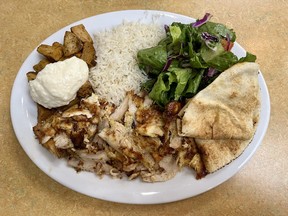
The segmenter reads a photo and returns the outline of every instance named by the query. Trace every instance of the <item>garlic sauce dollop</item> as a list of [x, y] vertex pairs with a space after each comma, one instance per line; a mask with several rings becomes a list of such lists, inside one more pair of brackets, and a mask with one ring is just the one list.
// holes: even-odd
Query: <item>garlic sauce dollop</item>
[[89, 69], [85, 61], [74, 56], [66, 60], [53, 63], [46, 65], [44, 69], [37, 74], [36, 79], [29, 82], [29, 88], [30, 94], [33, 100], [37, 103], [49, 109], [58, 107], [66, 105], [74, 99], [75, 99], [77, 92], [84, 83], [88, 80], [89, 76]]

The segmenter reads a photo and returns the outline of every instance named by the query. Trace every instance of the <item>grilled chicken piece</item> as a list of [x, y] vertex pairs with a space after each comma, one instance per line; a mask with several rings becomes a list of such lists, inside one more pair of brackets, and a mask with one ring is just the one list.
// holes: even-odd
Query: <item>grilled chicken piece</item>
[[110, 122], [110, 128], [105, 128], [98, 134], [100, 138], [101, 138], [107, 142], [110, 146], [119, 152], [135, 160], [137, 160], [141, 158], [142, 157], [140, 152], [141, 150], [138, 146], [134, 145], [132, 136], [131, 135], [126, 127], [120, 123], [112, 120]]
[[[93, 94], [93, 95], [86, 99], [83, 99], [80, 103], [73, 106], [66, 110], [62, 113], [59, 111], [50, 116], [47, 120], [39, 122], [33, 129], [36, 136], [42, 145], [50, 151], [59, 157], [63, 157], [67, 155], [61, 155], [62, 150], [58, 152], [57, 149], [73, 149], [71, 148], [81, 149], [86, 148], [86, 144], [92, 142], [97, 131], [97, 123], [100, 121], [101, 113], [103, 116], [105, 113], [103, 110], [102, 114], [99, 107], [102, 104], [98, 101], [98, 97]], [[107, 113], [110, 115], [111, 111]], [[106, 111], [110, 109], [107, 108]]]
[[62, 158], [68, 155], [69, 154], [65, 151], [67, 150], [60, 149], [55, 146], [55, 141], [53, 139], [49, 139], [48, 141], [43, 144], [42, 145], [50, 152], [54, 155], [59, 158]]
[[161, 144], [160, 139], [155, 138], [138, 136], [138, 135], [131, 132], [131, 130], [123, 125], [115, 121], [111, 120], [110, 123], [110, 127], [104, 129], [97, 135], [104, 140], [113, 148], [117, 151], [126, 156], [134, 161], [141, 161], [145, 167], [151, 170], [155, 168], [155, 161], [153, 157], [150, 153], [151, 153], [157, 150]]
[[111, 114], [110, 118], [116, 121], [121, 121], [121, 120], [124, 116], [126, 111], [128, 110], [129, 104], [129, 95], [126, 95], [126, 96], [122, 102], [115, 110], [113, 114]]
[[121, 178], [122, 176], [121, 172], [116, 169], [112, 166], [108, 164], [103, 162], [99, 162], [92, 159], [83, 159], [75, 157], [72, 157], [68, 159], [68, 165], [76, 169], [76, 171], [86, 171], [95, 173], [100, 176], [104, 175], [102, 174], [110, 175], [116, 178]]
[[164, 120], [165, 123], [164, 128], [164, 143], [167, 143], [169, 146], [170, 147], [174, 149], [178, 149], [182, 145], [182, 141], [183, 137], [180, 137], [178, 134], [176, 121], [176, 117], [166, 117]]
[[175, 160], [172, 155], [168, 155], [164, 157], [163, 158], [159, 163], [159, 166], [164, 170], [161, 172], [151, 173], [143, 172], [142, 175], [141, 174], [143, 180], [147, 182], [161, 182], [166, 181], [173, 178], [177, 173], [179, 170], [179, 168]]
[[73, 144], [71, 140], [67, 135], [66, 133], [60, 133], [56, 135], [53, 139], [55, 143], [56, 144], [54, 144], [56, 148], [65, 149], [72, 148], [73, 146]]
[[121, 104], [116, 110], [110, 117], [111, 118], [117, 121], [119, 121], [124, 118], [125, 126], [132, 128], [139, 134], [143, 136], [156, 137], [161, 137], [164, 133], [163, 128], [164, 124], [161, 112], [157, 110], [154, 106], [152, 106], [153, 101], [147, 96], [136, 95], [132, 92], [128, 92], [125, 98]]
[[76, 150], [75, 152], [75, 156], [68, 159], [68, 165], [75, 168], [78, 172], [82, 170], [97, 173], [98, 175], [109, 174], [110, 174], [110, 170], [114, 168], [113, 167], [105, 163], [110, 160], [109, 159], [105, 151], [104, 150], [94, 151], [89, 151], [88, 149], [85, 149], [81, 150]]
[[196, 174], [196, 178], [198, 179], [202, 178], [207, 174], [206, 171], [204, 164], [202, 160], [196, 144], [193, 138], [191, 138], [185, 137], [184, 139], [183, 137], [183, 142], [181, 147], [176, 150], [178, 151], [177, 164], [178, 164], [180, 168], [186, 166], [190, 167], [195, 170]]
[[136, 132], [140, 134], [140, 135], [152, 137], [160, 137], [164, 135], [164, 128], [163, 130], [164, 123], [161, 112], [152, 107], [148, 107], [150, 108], [141, 108], [136, 111], [135, 119], [136, 121], [136, 129], [135, 127]]
[[144, 99], [141, 97], [137, 95], [136, 95], [132, 92], [127, 92], [126, 96], [122, 102], [115, 110], [115, 112], [109, 117], [112, 119], [119, 122], [124, 118], [125, 114], [127, 115], [127, 112], [134, 118], [135, 113], [139, 107], [141, 107], [143, 104]]

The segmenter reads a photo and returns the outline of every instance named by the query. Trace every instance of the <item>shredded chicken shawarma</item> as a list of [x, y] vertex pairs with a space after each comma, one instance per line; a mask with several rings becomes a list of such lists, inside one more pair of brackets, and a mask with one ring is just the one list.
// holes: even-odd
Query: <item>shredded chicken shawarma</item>
[[109, 175], [115, 178], [121, 178], [125, 176], [132, 180], [139, 177], [146, 182], [151, 182], [166, 181], [174, 177], [179, 171], [184, 166], [190, 167], [196, 171], [196, 177], [201, 179], [205, 174], [205, 169], [199, 156], [196, 145], [191, 145], [192, 140], [178, 136], [176, 126], [176, 117], [171, 117], [171, 112], [168, 116], [157, 107], [153, 105], [152, 101], [144, 94], [137, 95], [132, 92], [128, 92], [126, 97], [118, 107], [101, 99], [93, 93], [90, 97], [84, 98], [78, 103], [70, 107], [66, 110], [57, 112], [44, 121], [39, 122], [33, 129], [36, 136], [42, 145], [59, 158], [66, 158], [69, 166], [73, 167], [78, 171], [87, 171], [95, 173], [100, 176]]

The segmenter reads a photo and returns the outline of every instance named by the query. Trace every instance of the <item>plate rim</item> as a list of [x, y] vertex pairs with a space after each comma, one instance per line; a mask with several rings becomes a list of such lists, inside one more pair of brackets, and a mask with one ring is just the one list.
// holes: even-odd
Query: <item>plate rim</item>
[[[150, 194], [142, 195], [130, 193], [130, 195], [126, 194], [126, 198], [122, 199], [118, 196], [114, 197], [108, 196], [104, 193], [97, 196], [93, 193], [84, 192], [79, 188], [72, 187], [66, 184], [63, 180], [58, 178], [48, 170], [38, 163], [29, 150], [26, 143], [24, 143], [22, 135], [17, 125], [17, 117], [19, 113], [14, 108], [15, 101], [19, 98], [19, 92], [18, 87], [16, 84], [20, 82], [28, 71], [24, 71], [26, 65], [30, 58], [34, 56], [37, 46], [28, 56], [20, 67], [13, 84], [10, 101], [10, 115], [14, 132], [20, 145], [32, 162], [43, 172], [55, 181], [66, 187], [85, 195], [95, 198], [108, 201], [130, 204], [156, 204], [173, 202], [199, 195], [212, 189], [223, 183], [234, 176], [252, 157], [261, 143], [264, 137], [268, 127], [270, 118], [270, 98], [267, 86], [263, 74], [259, 71], [258, 79], [261, 83], [262, 87], [261, 92], [261, 96], [264, 95], [266, 100], [261, 99], [261, 112], [262, 110], [262, 102], [265, 101], [265, 118], [260, 120], [261, 123], [264, 119], [265, 123], [261, 128], [261, 132], [259, 132], [259, 140], [256, 145], [241, 164], [238, 166], [236, 171], [227, 177], [223, 178], [217, 183], [205, 190], [191, 196], [192, 195], [187, 194], [173, 198], [167, 197], [161, 199], [162, 194], [155, 192]], [[66, 29], [78, 23], [82, 23], [92, 19], [98, 19], [99, 16], [108, 16], [128, 14], [150, 13], [156, 15], [173, 16], [178, 18], [190, 20], [190, 21], [195, 20], [194, 18], [180, 14], [158, 10], [123, 10], [119, 11], [114, 11], [85, 18], [72, 23], [60, 29], [45, 39], [41, 43], [48, 40]], [[23, 98], [19, 105], [25, 106]], [[245, 51], [237, 42], [236, 44]], [[259, 131], [259, 124], [256, 132]], [[28, 86], [27, 80], [25, 85]], [[151, 184], [149, 183], [141, 183], [144, 184]], [[151, 183], [154, 184], [161, 184], [159, 183]], [[222, 172], [220, 170], [216, 172]], [[191, 178], [194, 178], [193, 174]], [[99, 178], [96, 175], [95, 178]], [[39, 145], [39, 147], [44, 148]], [[247, 147], [244, 152], [247, 150]]]

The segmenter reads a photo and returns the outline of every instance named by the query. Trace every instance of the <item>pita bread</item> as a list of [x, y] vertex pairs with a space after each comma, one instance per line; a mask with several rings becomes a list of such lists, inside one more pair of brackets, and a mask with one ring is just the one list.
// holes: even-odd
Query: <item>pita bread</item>
[[255, 63], [246, 62], [244, 63], [238, 63], [220, 74], [210, 85], [201, 91], [189, 101], [183, 109], [179, 112], [177, 126], [180, 135], [202, 139], [214, 139], [218, 140], [229, 139], [250, 140], [254, 133], [254, 125], [258, 122], [260, 106], [260, 99], [259, 95], [260, 91], [258, 81], [258, 74], [259, 66]]
[[252, 140], [211, 140], [195, 139], [196, 144], [199, 151], [201, 155], [201, 158], [205, 166], [207, 172], [210, 173], [216, 171], [224, 166], [228, 164], [242, 154], [242, 153], [251, 141]]

